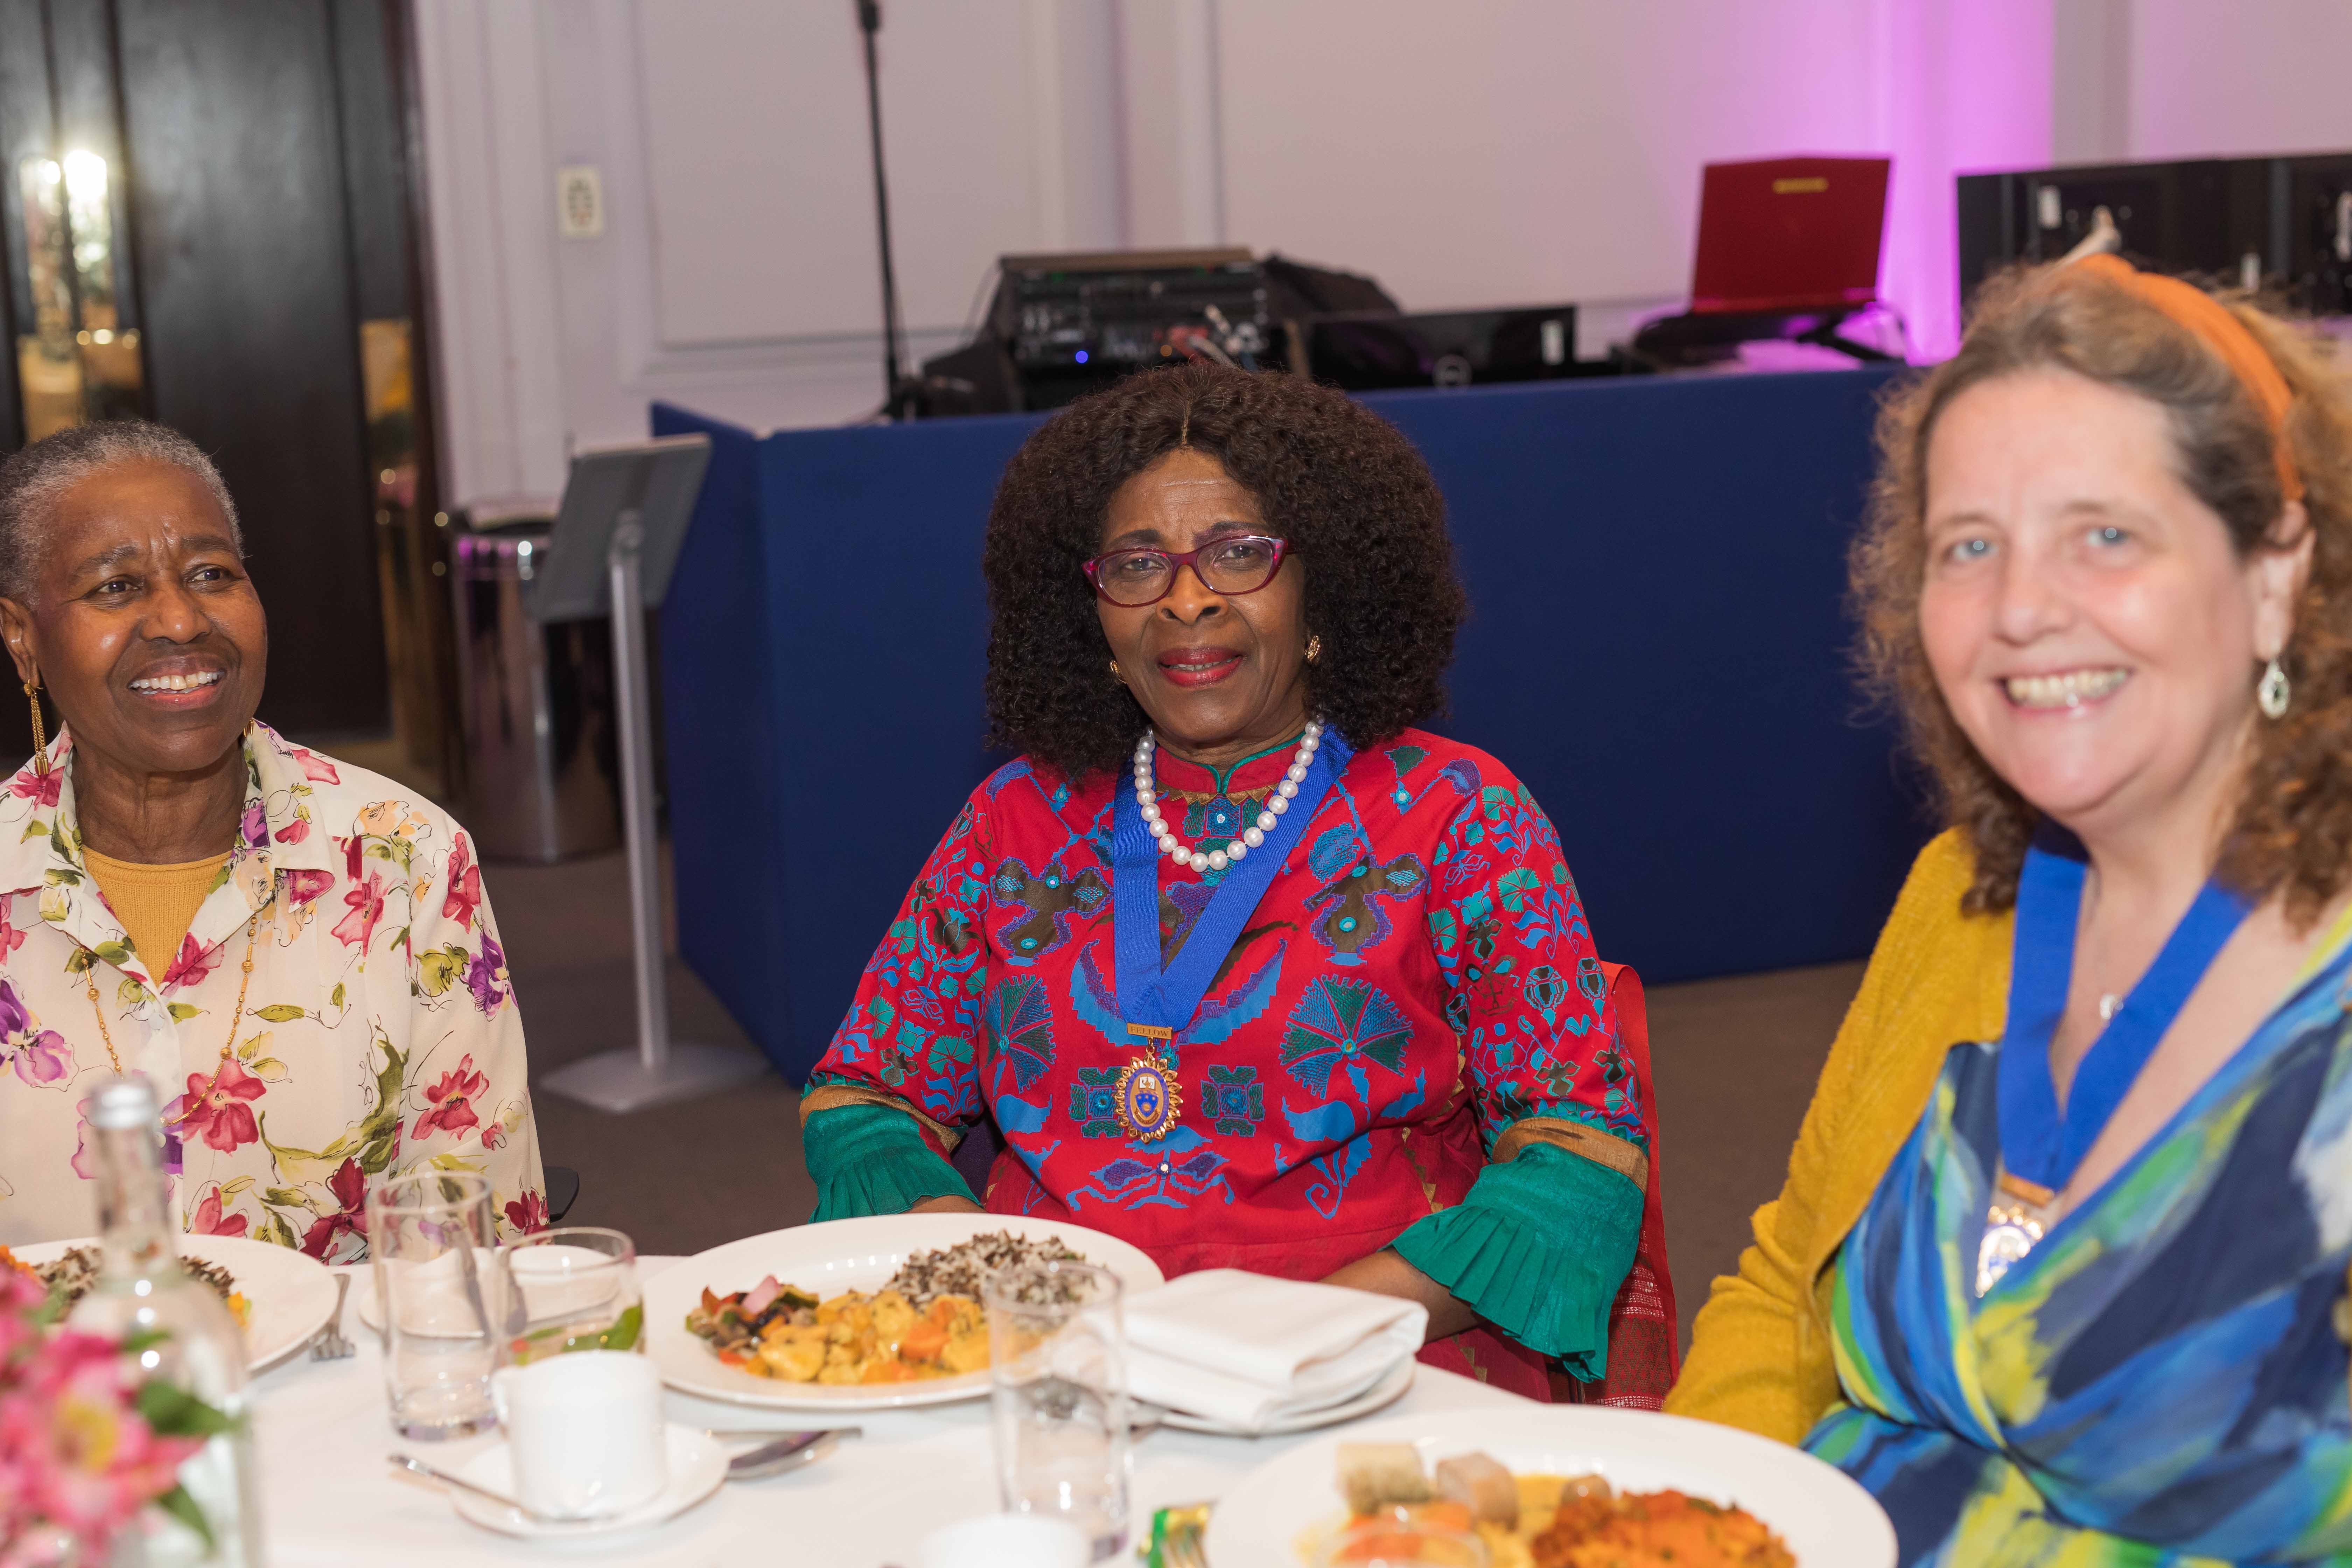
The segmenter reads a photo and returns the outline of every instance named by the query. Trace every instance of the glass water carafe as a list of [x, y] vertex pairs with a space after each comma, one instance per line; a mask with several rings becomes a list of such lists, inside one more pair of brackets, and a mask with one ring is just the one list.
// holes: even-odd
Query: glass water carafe
[[182, 1268], [162, 1158], [163, 1134], [155, 1091], [143, 1079], [118, 1079], [91, 1093], [84, 1106], [97, 1160], [98, 1197], [103, 1226], [103, 1257], [97, 1280], [70, 1315], [70, 1325], [110, 1336], [153, 1341], [141, 1354], [149, 1376], [163, 1379], [231, 1418], [232, 1427], [212, 1437], [179, 1468], [179, 1481], [205, 1519], [210, 1537], [158, 1509], [148, 1509], [144, 1533], [125, 1532], [115, 1563], [144, 1562], [148, 1568], [259, 1568], [263, 1561], [257, 1516], [246, 1352], [238, 1326], [215, 1290]]

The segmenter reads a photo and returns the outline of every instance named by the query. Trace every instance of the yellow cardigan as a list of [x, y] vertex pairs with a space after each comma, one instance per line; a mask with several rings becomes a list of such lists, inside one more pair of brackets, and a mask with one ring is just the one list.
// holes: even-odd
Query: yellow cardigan
[[1973, 856], [1957, 829], [1934, 839], [1916, 858], [1832, 1049], [1801, 1127], [1781, 1194], [1754, 1215], [1755, 1245], [1743, 1251], [1737, 1276], [1718, 1278], [1696, 1321], [1693, 1347], [1665, 1407], [1671, 1413], [1717, 1421], [1796, 1444], [1838, 1396], [1828, 1326], [1835, 1255], [1892, 1162], [1916, 1128], [1952, 1045], [1997, 1038], [2005, 1024], [2013, 916], [1963, 916], [1958, 902], [1975, 875]]

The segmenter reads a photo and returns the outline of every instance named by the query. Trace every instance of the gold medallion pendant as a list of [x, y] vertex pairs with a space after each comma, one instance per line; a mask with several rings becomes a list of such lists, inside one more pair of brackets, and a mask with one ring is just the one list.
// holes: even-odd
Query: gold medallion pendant
[[1159, 1042], [1172, 1040], [1173, 1030], [1130, 1023], [1129, 1032], [1152, 1041], [1152, 1046], [1121, 1069], [1114, 1089], [1114, 1110], [1122, 1131], [1132, 1140], [1147, 1143], [1163, 1138], [1173, 1129], [1181, 1114], [1181, 1089], [1161, 1054]]
[[1996, 1194], [1989, 1208], [1986, 1227], [1979, 1247], [1976, 1284], [1976, 1295], [1983, 1298], [2015, 1264], [2022, 1260], [2044, 1237], [2049, 1221], [2049, 1208], [2055, 1195], [2050, 1190], [2004, 1171], [1998, 1173]]

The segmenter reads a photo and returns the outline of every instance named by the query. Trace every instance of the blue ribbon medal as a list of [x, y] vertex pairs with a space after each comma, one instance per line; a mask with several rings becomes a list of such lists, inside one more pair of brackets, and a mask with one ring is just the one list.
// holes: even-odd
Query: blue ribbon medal
[[1173, 1037], [1192, 1022], [1219, 968], [1351, 753], [1342, 738], [1327, 728], [1295, 795], [1260, 847], [1226, 869], [1172, 962], [1163, 970], [1159, 915], [1159, 847], [1130, 788], [1120, 787], [1114, 800], [1114, 931], [1118, 1007], [1129, 1035], [1144, 1040], [1146, 1048], [1121, 1070], [1115, 1091], [1115, 1110], [1123, 1131], [1139, 1142], [1155, 1142], [1172, 1131], [1182, 1112]]
[[2252, 906], [2242, 895], [2209, 879], [2152, 963], [2110, 1017], [2076, 1068], [2061, 1113], [2049, 1054], [2070, 990], [2087, 857], [2078, 840], [2060, 828], [2045, 826], [2027, 853], [2018, 889], [2009, 1014], [1998, 1062], [1997, 1083], [2000, 1168], [1979, 1258], [1978, 1293], [1980, 1297], [2043, 1237], [2048, 1206], [2070, 1181], [2191, 994]]

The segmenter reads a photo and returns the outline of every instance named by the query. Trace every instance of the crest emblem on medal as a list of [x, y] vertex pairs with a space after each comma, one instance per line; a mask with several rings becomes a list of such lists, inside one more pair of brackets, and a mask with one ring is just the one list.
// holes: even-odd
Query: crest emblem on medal
[[1121, 1069], [1115, 1089], [1114, 1110], [1122, 1130], [1133, 1140], [1149, 1142], [1168, 1135], [1181, 1114], [1181, 1090], [1175, 1080], [1155, 1059], [1137, 1058]]

